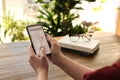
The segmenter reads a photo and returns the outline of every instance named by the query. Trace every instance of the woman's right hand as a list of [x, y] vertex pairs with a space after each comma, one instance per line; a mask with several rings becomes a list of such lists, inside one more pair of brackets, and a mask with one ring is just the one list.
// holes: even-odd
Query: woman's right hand
[[36, 72], [37, 76], [38, 79], [36, 80], [47, 80], [48, 78], [48, 62], [46, 57], [46, 53], [45, 55], [46, 51], [44, 47], [43, 46], [40, 50], [40, 56], [35, 55], [35, 54], [32, 47], [30, 45], [29, 49], [30, 53], [29, 60], [31, 66], [35, 72]]
[[63, 56], [61, 49], [58, 43], [54, 38], [47, 34], [47, 37], [46, 35], [48, 42], [49, 40], [50, 46], [51, 44], [51, 49], [52, 53], [53, 54], [49, 55], [48, 56], [49, 59], [52, 63], [57, 64], [58, 61], [61, 61], [61, 57]]

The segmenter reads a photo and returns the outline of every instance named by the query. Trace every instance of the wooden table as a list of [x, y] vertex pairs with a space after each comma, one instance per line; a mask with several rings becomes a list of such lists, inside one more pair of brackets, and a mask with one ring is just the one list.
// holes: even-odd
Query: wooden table
[[[36, 78], [36, 76], [29, 64], [28, 59], [29, 52], [28, 49], [29, 42], [17, 42], [19, 43], [15, 43], [1, 44], [0, 47], [0, 80], [35, 80]], [[100, 49], [93, 55], [87, 57], [85, 56], [81, 56], [80, 54], [72, 53], [68, 51], [63, 50], [64, 55], [67, 56], [77, 62], [92, 68], [95, 69], [97, 69], [105, 66], [110, 65], [114, 62], [118, 60], [120, 57], [120, 37], [117, 36], [111, 33], [105, 32], [101, 32], [103, 33], [97, 33], [93, 34], [93, 37], [101, 41], [100, 44]], [[49, 63], [49, 80], [75, 80], [70, 77], [64, 72], [61, 69], [54, 65], [50, 62]]]

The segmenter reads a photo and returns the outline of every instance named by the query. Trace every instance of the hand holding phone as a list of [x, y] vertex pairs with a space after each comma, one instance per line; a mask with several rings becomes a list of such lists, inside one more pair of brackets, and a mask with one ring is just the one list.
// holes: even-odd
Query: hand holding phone
[[34, 52], [38, 55], [40, 55], [39, 52], [40, 54], [40, 50], [43, 46], [45, 48], [46, 52], [46, 54], [50, 54], [51, 52], [50, 46], [46, 38], [45, 34], [43, 30], [43, 28], [40, 24], [38, 25], [31, 25], [26, 27], [28, 28], [26, 28], [31, 42]]

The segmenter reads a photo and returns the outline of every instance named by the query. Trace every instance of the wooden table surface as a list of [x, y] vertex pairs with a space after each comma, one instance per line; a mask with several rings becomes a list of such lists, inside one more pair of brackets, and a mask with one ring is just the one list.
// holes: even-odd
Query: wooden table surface
[[[35, 80], [36, 78], [36, 76], [34, 72], [30, 66], [28, 61], [28, 57], [29, 53], [28, 48], [29, 42], [16, 42], [18, 43], [14, 43], [0, 44], [0, 80]], [[97, 33], [93, 34], [93, 37], [98, 40], [100, 40], [100, 47], [98, 51], [93, 55], [89, 56], [83, 56], [79, 54], [75, 53], [72, 53], [68, 51], [63, 50], [64, 55], [67, 56], [77, 62], [81, 64], [85, 65], [94, 69], [97, 69], [106, 66], [110, 65], [114, 62], [118, 60], [120, 57], [120, 37], [117, 36], [112, 33], [107, 32], [103, 32], [101, 33]], [[61, 69], [54, 65], [50, 62], [49, 63], [49, 80], [75, 80], [70, 77], [63, 71]]]

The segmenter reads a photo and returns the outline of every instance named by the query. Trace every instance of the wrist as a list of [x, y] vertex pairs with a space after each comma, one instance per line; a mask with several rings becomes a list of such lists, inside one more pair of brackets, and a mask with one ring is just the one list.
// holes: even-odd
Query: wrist
[[48, 72], [40, 72], [42, 73], [38, 73], [37, 76], [37, 80], [48, 80]]
[[61, 56], [56, 57], [54, 64], [58, 66], [59, 66], [59, 65], [65, 57], [64, 55], [59, 55]]

